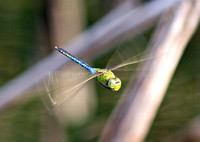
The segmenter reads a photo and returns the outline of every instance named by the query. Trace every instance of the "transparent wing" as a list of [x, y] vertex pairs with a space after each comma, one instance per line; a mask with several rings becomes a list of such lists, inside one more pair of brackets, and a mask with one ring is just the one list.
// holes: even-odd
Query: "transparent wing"
[[114, 71], [117, 76], [121, 79], [129, 79], [133, 72], [143, 70], [149, 70], [147, 69], [138, 69], [138, 66], [136, 70], [136, 64], [139, 63], [150, 60], [155, 58], [156, 57], [152, 57], [144, 58], [145, 50], [146, 45], [147, 47], [147, 42], [146, 38], [142, 35], [140, 35], [128, 40], [117, 46], [116, 50], [110, 59], [106, 67], [107, 68]]
[[114, 67], [120, 65], [118, 64], [122, 65], [124, 63], [129, 63], [135, 61], [136, 61], [143, 55], [144, 49], [147, 43], [147, 42], [144, 36], [140, 35], [139, 36], [129, 39], [118, 45], [114, 53], [108, 62], [106, 67]]
[[57, 108], [58, 107], [63, 103], [67, 101], [68, 102], [69, 101], [76, 96], [77, 93], [76, 92], [87, 82], [97, 76], [97, 73], [96, 75], [92, 75], [88, 72], [82, 72], [70, 73], [60, 72], [56, 72], [54, 73], [49, 73], [48, 77], [42, 81], [40, 88], [40, 90], [39, 90], [46, 107], [49, 110], [50, 114], [53, 114]]

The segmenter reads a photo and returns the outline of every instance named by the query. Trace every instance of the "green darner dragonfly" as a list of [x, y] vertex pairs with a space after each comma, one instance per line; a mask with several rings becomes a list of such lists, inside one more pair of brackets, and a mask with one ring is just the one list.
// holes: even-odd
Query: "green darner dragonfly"
[[[132, 65], [145, 61], [146, 61], [154, 58], [150, 58], [142, 59], [141, 60], [142, 54], [136, 54], [137, 56], [133, 55], [132, 50], [130, 50], [130, 46], [126, 46], [129, 48], [124, 48], [116, 51], [112, 58], [109, 61], [107, 67], [103, 69], [99, 68], [94, 68], [90, 66], [86, 63], [65, 50], [61, 48], [55, 47], [56, 50], [73, 61], [80, 65], [84, 68], [90, 72], [84, 73], [80, 73], [76, 74], [72, 73], [67, 75], [64, 73], [50, 73], [48, 79], [43, 83], [45, 86], [45, 90], [41, 91], [42, 97], [47, 107], [50, 111], [50, 112], [54, 112], [57, 107], [67, 100], [71, 100], [76, 94], [77, 90], [78, 90], [91, 79], [96, 78], [99, 83], [104, 87], [112, 91], [118, 91], [121, 87], [123, 84], [121, 80], [113, 71], [120, 70], [120, 69], [124, 71], [131, 71], [133, 70]], [[120, 64], [119, 61], [123, 61]], [[141, 44], [141, 40], [140, 38], [140, 42]]]

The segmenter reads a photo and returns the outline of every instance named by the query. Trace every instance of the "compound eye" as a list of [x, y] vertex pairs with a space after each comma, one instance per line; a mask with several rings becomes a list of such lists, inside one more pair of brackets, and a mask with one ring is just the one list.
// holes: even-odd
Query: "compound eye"
[[114, 91], [118, 91], [121, 87], [121, 80], [118, 78], [113, 78], [109, 80], [108, 84], [109, 88], [113, 90]]

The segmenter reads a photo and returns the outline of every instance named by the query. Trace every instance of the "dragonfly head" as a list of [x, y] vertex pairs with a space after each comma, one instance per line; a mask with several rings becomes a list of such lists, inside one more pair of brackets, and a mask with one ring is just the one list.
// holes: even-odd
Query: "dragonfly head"
[[118, 91], [121, 87], [121, 80], [117, 77], [109, 79], [108, 83], [108, 87], [113, 91]]

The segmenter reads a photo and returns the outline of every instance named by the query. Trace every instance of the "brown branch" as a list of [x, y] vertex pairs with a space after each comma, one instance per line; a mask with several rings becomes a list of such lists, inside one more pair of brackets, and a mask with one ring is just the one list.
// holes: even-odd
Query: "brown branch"
[[[171, 7], [176, 3], [182, 0], [175, 0], [171, 1], [165, 0], [158, 0], [147, 4], [143, 6], [128, 12], [122, 15], [117, 18], [110, 20], [108, 24], [102, 25], [97, 24], [80, 35], [63, 47], [74, 54], [82, 58], [86, 57], [90, 57], [92, 59], [107, 52], [109, 49], [110, 51], [114, 43], [113, 41], [117, 39], [121, 39], [121, 36], [128, 32], [130, 37], [130, 34], [135, 34], [138, 29], [143, 30], [147, 29], [155, 24], [155, 20], [162, 12]], [[41, 61], [37, 64], [25, 71], [25, 72], [14, 79], [1, 88], [0, 93], [0, 109], [2, 109], [7, 105], [15, 100], [20, 97], [38, 83], [39, 81], [47, 76], [49, 72], [55, 71], [64, 65], [68, 65], [70, 64], [69, 60], [66, 60], [63, 56], [53, 53]]]
[[198, 24], [200, 15], [200, 0], [185, 0], [179, 5], [174, 9], [169, 10], [164, 14], [160, 24], [150, 45], [150, 51], [152, 51], [150, 57], [154, 56], [158, 59], [148, 61], [144, 66], [145, 69], [148, 68], [148, 72], [147, 70], [142, 71], [139, 76], [134, 85], [132, 82], [124, 94], [128, 96], [127, 97], [123, 104], [118, 106], [111, 118], [108, 122], [104, 130], [100, 139], [100, 142], [140, 142], [144, 140], [147, 133], [150, 127], [158, 109], [168, 85], [186, 45], [191, 37], [194, 31]]

